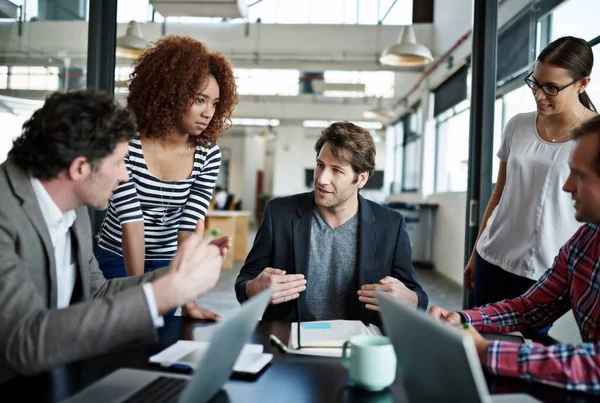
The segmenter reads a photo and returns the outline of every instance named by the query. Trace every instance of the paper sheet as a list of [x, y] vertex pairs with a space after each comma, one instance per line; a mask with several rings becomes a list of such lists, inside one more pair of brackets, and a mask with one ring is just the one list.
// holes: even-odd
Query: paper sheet
[[[195, 368], [204, 354], [210, 343], [202, 341], [179, 340], [174, 344], [157, 354], [150, 357], [149, 362], [159, 364], [165, 368], [172, 364], [183, 364]], [[262, 345], [256, 344], [246, 344], [242, 350], [234, 366], [234, 371], [244, 373], [256, 373], [272, 360], [274, 355], [263, 353], [264, 349]]]

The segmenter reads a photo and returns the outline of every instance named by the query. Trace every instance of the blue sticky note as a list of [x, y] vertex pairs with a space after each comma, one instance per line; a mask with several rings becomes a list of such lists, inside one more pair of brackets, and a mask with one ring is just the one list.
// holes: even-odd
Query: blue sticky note
[[302, 323], [301, 325], [303, 329], [311, 330], [314, 329], [329, 329], [331, 328], [331, 324], [327, 322], [317, 323], [312, 323], [308, 322], [310, 323]]

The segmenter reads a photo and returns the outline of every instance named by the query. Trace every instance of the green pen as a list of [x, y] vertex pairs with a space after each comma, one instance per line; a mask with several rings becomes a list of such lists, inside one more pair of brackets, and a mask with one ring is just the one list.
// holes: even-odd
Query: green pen
[[279, 339], [274, 335], [272, 333], [269, 337], [271, 343], [276, 345], [282, 352], [287, 353], [287, 346]]

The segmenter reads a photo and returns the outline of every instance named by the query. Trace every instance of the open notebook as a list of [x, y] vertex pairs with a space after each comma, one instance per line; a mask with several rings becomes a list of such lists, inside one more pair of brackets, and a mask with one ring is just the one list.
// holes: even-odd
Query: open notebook
[[[179, 370], [187, 368], [193, 370], [208, 347], [209, 343], [202, 341], [179, 340], [179, 341], [157, 354], [150, 357], [150, 363], [157, 364], [165, 368], [171, 368]], [[263, 345], [253, 344], [246, 344], [235, 362], [233, 370], [238, 373], [256, 374], [262, 370], [272, 359], [274, 355], [267, 353], [263, 353]]]
[[[321, 321], [301, 322], [300, 327], [300, 333], [298, 333], [298, 322], [293, 322], [291, 326], [290, 337], [288, 345], [288, 353], [295, 354], [324, 356], [341, 357], [343, 344], [353, 336], [362, 335], [381, 335], [381, 331], [378, 327], [373, 325], [365, 326], [361, 321], [345, 320], [332, 320], [330, 321]], [[300, 336], [300, 343], [297, 337]]]

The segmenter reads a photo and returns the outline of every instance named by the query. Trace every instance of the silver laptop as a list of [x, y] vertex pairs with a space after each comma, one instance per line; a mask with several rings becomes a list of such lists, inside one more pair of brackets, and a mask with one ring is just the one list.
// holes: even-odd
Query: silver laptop
[[415, 310], [394, 300], [386, 294], [378, 292], [377, 296], [386, 333], [391, 340], [397, 357], [398, 379], [402, 380], [405, 392], [410, 402], [439, 402], [443, 401], [467, 403], [502, 402], [539, 402], [528, 394], [516, 394], [490, 395], [473, 340], [450, 326], [442, 324], [422, 311]]
[[[218, 393], [232, 374], [234, 365], [240, 353], [254, 331], [270, 300], [272, 291], [268, 289], [245, 302], [216, 326], [210, 340], [210, 346], [200, 359], [192, 376], [173, 374], [164, 372], [124, 368], [117, 370], [66, 401], [71, 403], [80, 402], [92, 403], [119, 402], [138, 402], [159, 401], [186, 403], [207, 402]], [[162, 395], [160, 400], [153, 400]]]

